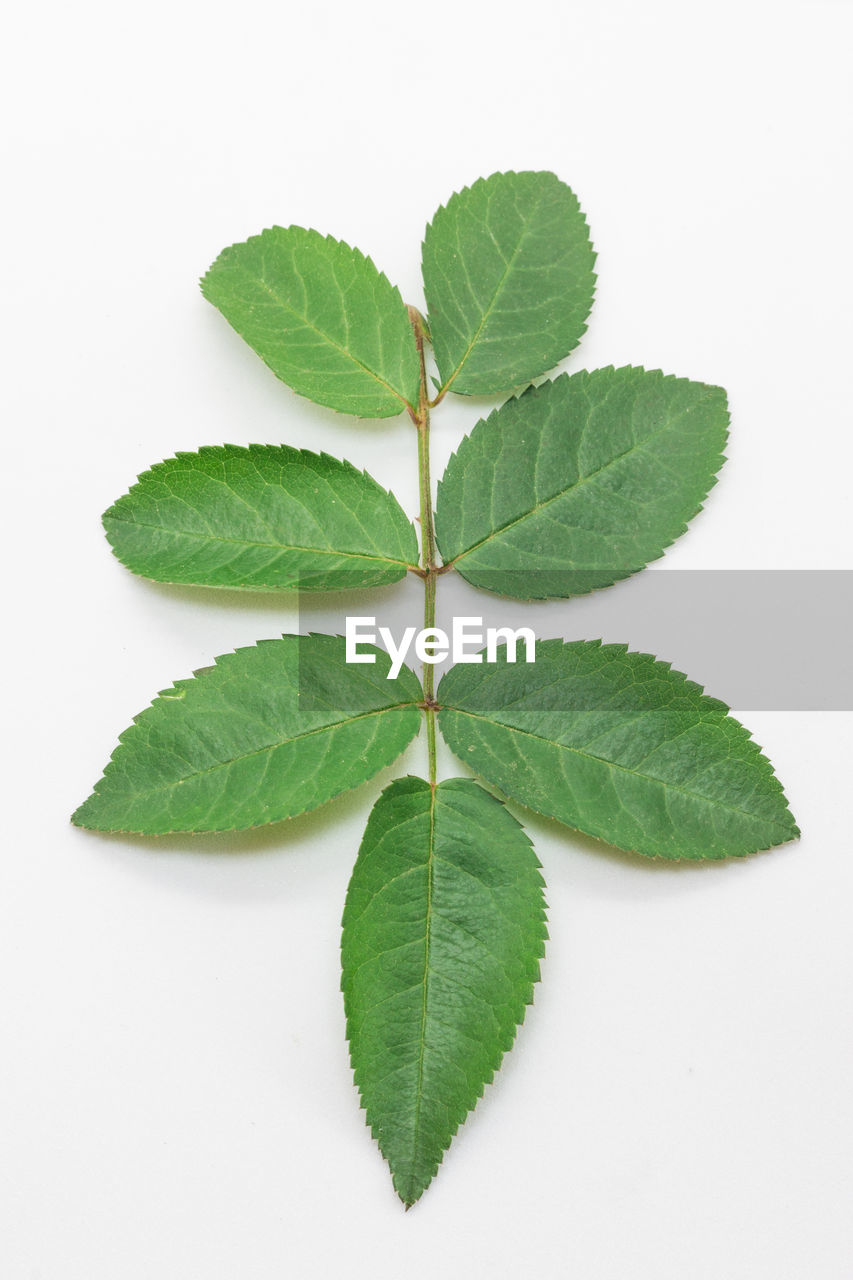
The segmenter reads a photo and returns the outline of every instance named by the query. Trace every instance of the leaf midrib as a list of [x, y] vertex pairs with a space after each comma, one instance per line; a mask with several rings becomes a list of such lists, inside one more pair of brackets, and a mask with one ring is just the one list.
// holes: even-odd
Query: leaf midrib
[[355, 716], [294, 735], [249, 752], [234, 756], [203, 769], [194, 771], [179, 779], [145, 791], [135, 791], [133, 796], [138, 797], [161, 794], [189, 781], [208, 776], [218, 770], [268, 752], [276, 750], [280, 747], [359, 722], [366, 719], [400, 709], [417, 706], [416, 702], [412, 700], [361, 713]]
[[407, 1210], [414, 1201], [417, 1179], [415, 1173], [415, 1162], [420, 1145], [419, 1130], [423, 1085], [430, 965], [432, 902], [434, 887], [436, 785], [432, 784], [430, 788], [429, 821], [429, 836], [427, 866], [427, 899], [425, 916], [424, 963], [423, 992], [417, 1073], [415, 1112], [412, 1135], [412, 1159], [409, 1173], [408, 1194], [405, 1198]]
[[777, 819], [764, 817], [721, 800], [712, 799], [699, 793], [647, 773], [643, 773], [579, 748], [570, 746], [521, 728], [446, 703], [446, 709], [505, 730], [543, 742], [550, 746], [601, 764], [639, 779], [645, 782], [651, 782], [695, 800], [699, 800], [706, 804], [719, 807], [748, 818], [753, 821], [766, 823], [790, 834], [796, 829], [792, 818], [792, 827], [783, 826]]
[[314, 554], [367, 560], [381, 564], [398, 565], [406, 569], [412, 569], [417, 567], [406, 561], [389, 557], [353, 552], [259, 541], [247, 539], [229, 538], [219, 535], [172, 529], [165, 526], [136, 520], [114, 515], [105, 515], [104, 521], [111, 521], [164, 532], [176, 537], [194, 538], [206, 542], [220, 542], [224, 544], [278, 550], [284, 552], [293, 551]]
[[480, 322], [463, 355], [447, 382], [440, 389], [439, 394], [444, 395], [450, 387], [467, 361], [483, 330], [490, 316], [505, 285], [513, 265], [529, 232], [531, 223], [538, 212], [544, 200], [544, 194], [540, 194], [528, 217], [525, 221], [515, 248], [506, 264], [504, 271], [496, 287], [492, 297], [481, 318]]

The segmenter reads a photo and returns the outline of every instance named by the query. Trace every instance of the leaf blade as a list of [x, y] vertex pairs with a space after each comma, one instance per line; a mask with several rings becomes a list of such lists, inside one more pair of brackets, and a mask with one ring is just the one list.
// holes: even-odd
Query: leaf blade
[[385, 418], [417, 406], [420, 369], [411, 323], [399, 292], [368, 258], [344, 242], [301, 227], [274, 227], [222, 251], [201, 281], [202, 292], [278, 377], [303, 396], [338, 411], [362, 417]]
[[133, 572], [161, 582], [256, 590], [296, 589], [311, 591], [371, 587], [399, 581], [418, 558], [417, 535], [394, 497], [367, 475], [341, 460], [284, 445], [208, 446], [195, 453], [182, 453], [151, 468], [102, 517], [106, 532], [116, 557]]
[[391, 661], [378, 649], [376, 665], [346, 666], [342, 636], [288, 635], [218, 657], [214, 664], [160, 694], [124, 733], [93, 793], [75, 813], [71, 822], [89, 829], [146, 835], [240, 830], [279, 821], [307, 812], [369, 779], [399, 755], [418, 732], [422, 692], [416, 676], [405, 666], [395, 680], [384, 679]]
[[407, 1207], [417, 1200], [432, 1179], [453, 1136], [499, 1066], [532, 999], [546, 937], [543, 887], [538, 861], [523, 830], [500, 803], [470, 779], [454, 779], [432, 788], [420, 778], [407, 777], [390, 784], [374, 806], [348, 889], [342, 933], [342, 980], [353, 1066], [369, 1123], [391, 1168], [395, 1188]]
[[438, 487], [436, 530], [441, 553], [473, 586], [519, 598], [567, 598], [609, 585], [635, 573], [662, 554], [700, 510], [722, 463], [729, 419], [725, 392], [720, 388], [633, 367], [610, 368], [562, 376], [526, 391], [479, 422], [451, 459]]
[[494, 394], [524, 383], [552, 368], [577, 345], [585, 329], [594, 291], [594, 255], [583, 213], [573, 192], [550, 172], [497, 173], [453, 195], [427, 228], [423, 245], [423, 275], [431, 334], [441, 381], [440, 395], [450, 389], [459, 394]]
[[439, 724], [449, 745], [461, 759], [500, 791], [534, 810], [628, 852], [674, 859], [714, 859], [742, 856], [786, 842], [800, 834], [770, 762], [721, 702], [704, 694], [700, 686], [649, 655], [629, 652], [626, 646], [590, 641], [539, 641], [535, 665], [509, 666], [503, 649], [496, 663], [451, 668], [438, 686]]

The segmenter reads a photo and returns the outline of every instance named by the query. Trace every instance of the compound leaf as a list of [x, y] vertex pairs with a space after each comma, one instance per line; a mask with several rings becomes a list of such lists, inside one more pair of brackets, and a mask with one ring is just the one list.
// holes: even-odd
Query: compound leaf
[[506, 795], [539, 812], [627, 851], [674, 859], [715, 859], [744, 855], [788, 841], [799, 834], [771, 764], [722, 702], [704, 695], [700, 687], [652, 656], [627, 651], [624, 645], [553, 640], [537, 643], [535, 664], [508, 664], [504, 647], [493, 664], [455, 666], [441, 679], [439, 724], [449, 745], [463, 761]]
[[223, 251], [201, 281], [202, 292], [281, 380], [311, 400], [349, 414], [378, 418], [390, 417], [418, 404], [420, 365], [408, 313], [398, 291], [364, 254], [342, 242], [301, 227], [273, 227]]
[[394, 497], [348, 462], [283, 445], [224, 446], [180, 454], [151, 468], [103, 517], [106, 533], [118, 559], [134, 572], [161, 582], [237, 588], [321, 590], [379, 586], [399, 581], [418, 558], [417, 535]]
[[391, 659], [377, 649], [375, 665], [346, 665], [343, 637], [322, 635], [287, 635], [216, 658], [216, 664], [162, 692], [125, 732], [92, 796], [72, 815], [74, 824], [92, 829], [147, 834], [236, 830], [276, 822], [310, 810], [369, 779], [402, 752], [418, 731], [422, 693], [417, 677], [405, 666], [395, 680], [386, 679]]
[[701, 508], [722, 463], [728, 420], [725, 392], [720, 388], [630, 367], [562, 375], [509, 401], [476, 426], [451, 459], [438, 488], [436, 531], [442, 555], [472, 584], [500, 594], [524, 598], [570, 597], [614, 583], [659, 557]]
[[347, 893], [342, 936], [343, 988], [352, 1061], [368, 1122], [391, 1169], [396, 1190], [407, 1207], [417, 1200], [434, 1176], [453, 1135], [494, 1075], [531, 1001], [546, 937], [543, 886], [537, 859], [523, 830], [501, 803], [470, 779], [452, 779], [433, 788], [420, 778], [407, 777], [390, 784], [372, 810]]
[[594, 255], [583, 213], [573, 192], [550, 172], [497, 173], [453, 195], [427, 228], [423, 246], [423, 274], [430, 329], [442, 390], [470, 395], [495, 394], [520, 385], [552, 368], [576, 346], [585, 330], [594, 292]]

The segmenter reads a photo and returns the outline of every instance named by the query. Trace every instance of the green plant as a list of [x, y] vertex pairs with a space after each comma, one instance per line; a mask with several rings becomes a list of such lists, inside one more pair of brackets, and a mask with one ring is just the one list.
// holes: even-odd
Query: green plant
[[[398, 757], [426, 720], [429, 778], [399, 778], [382, 792], [371, 813], [349, 886], [343, 918], [343, 987], [353, 1068], [367, 1116], [407, 1208], [429, 1184], [453, 1135], [510, 1048], [537, 980], [546, 937], [543, 880], [530, 841], [503, 803], [472, 778], [436, 779], [436, 721], [459, 758], [502, 795], [629, 852], [672, 859], [722, 859], [777, 845], [799, 834], [771, 765], [726, 707], [664, 663], [620, 645], [552, 640], [539, 644], [533, 664], [517, 663], [507, 643], [488, 661], [461, 661], [434, 687], [433, 664], [424, 660], [422, 681], [373, 645], [355, 666], [341, 636], [289, 635], [230, 653], [159, 695], [124, 734], [93, 794], [73, 816], [80, 827], [145, 835], [242, 829], [291, 818], [367, 780]], [[355, 249], [310, 230], [276, 227], [223, 251], [202, 281], [202, 291], [277, 375], [303, 396], [361, 418], [408, 414], [418, 433], [421, 539], [392, 495], [347, 462], [286, 446], [206, 447], [155, 465], [103, 517], [112, 549], [130, 570], [159, 581], [236, 588], [322, 590], [383, 585], [416, 573], [425, 588], [423, 657], [428, 659], [439, 577], [453, 569], [477, 587], [519, 599], [574, 596], [613, 583], [659, 557], [701, 507], [721, 463], [729, 416], [723, 390], [636, 368], [575, 372], [524, 390], [477, 424], [450, 461], [433, 505], [429, 463], [429, 414], [449, 393], [492, 396], [528, 385], [573, 351], [584, 331], [594, 291], [594, 252], [575, 195], [551, 173], [496, 173], [453, 196], [427, 229], [422, 256], [428, 321]], [[431, 343], [437, 374], [430, 397], [426, 352]]]

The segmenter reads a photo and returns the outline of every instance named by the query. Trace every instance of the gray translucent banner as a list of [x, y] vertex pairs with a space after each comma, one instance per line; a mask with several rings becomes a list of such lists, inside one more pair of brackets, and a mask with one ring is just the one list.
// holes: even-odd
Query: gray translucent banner
[[[704, 686], [708, 693], [741, 710], [853, 710], [853, 666], [850, 655], [853, 614], [853, 570], [772, 570], [676, 571], [649, 569], [606, 589], [567, 600], [513, 601], [476, 590], [452, 573], [439, 578], [437, 625], [450, 633], [454, 616], [482, 618], [484, 627], [531, 627], [537, 638], [594, 639], [627, 644], [630, 649], [656, 655]], [[423, 585], [412, 577], [394, 587], [329, 595], [300, 594], [300, 630], [343, 634], [347, 616], [373, 617], [399, 639], [407, 626], [423, 626]], [[520, 576], [519, 591], [535, 591], [535, 573]], [[420, 666], [412, 649], [405, 660], [416, 669]], [[448, 660], [436, 666], [436, 680], [449, 664]]]

